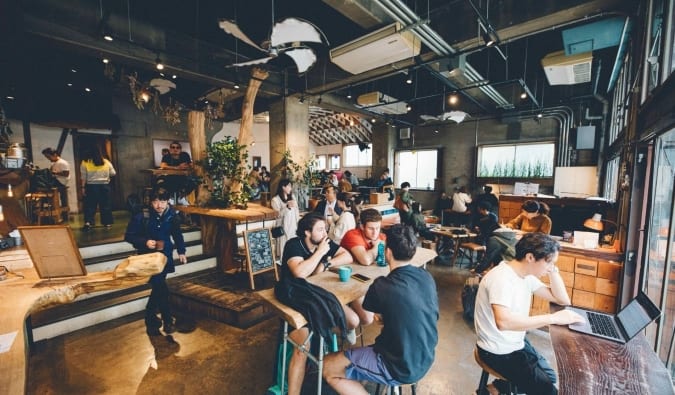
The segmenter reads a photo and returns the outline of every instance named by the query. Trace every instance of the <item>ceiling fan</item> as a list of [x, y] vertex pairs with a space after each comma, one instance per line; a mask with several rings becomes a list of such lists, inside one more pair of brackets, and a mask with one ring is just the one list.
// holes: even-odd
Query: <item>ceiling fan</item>
[[420, 115], [420, 117], [424, 122], [438, 121], [445, 122], [443, 121], [451, 120], [459, 124], [467, 117], [471, 117], [468, 113], [461, 111], [450, 111], [442, 113], [438, 116], [424, 115]]
[[329, 45], [324, 33], [310, 22], [291, 17], [283, 20], [274, 24], [269, 40], [267, 40], [259, 46], [248, 37], [238, 26], [234, 21], [226, 20], [219, 21], [219, 27], [229, 34], [263, 52], [268, 54], [269, 56], [263, 58], [240, 63], [236, 63], [230, 66], [238, 67], [264, 63], [281, 55], [285, 55], [291, 58], [294, 62], [300, 74], [306, 72], [317, 60], [314, 50], [309, 47], [306, 43], [316, 43]]

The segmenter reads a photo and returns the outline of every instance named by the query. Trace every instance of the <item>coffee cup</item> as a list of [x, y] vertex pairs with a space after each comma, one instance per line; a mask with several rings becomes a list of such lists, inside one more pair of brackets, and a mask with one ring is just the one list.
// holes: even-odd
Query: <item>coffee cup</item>
[[163, 250], [164, 248], [164, 241], [162, 240], [156, 240], [156, 244], [155, 249], [158, 250]]
[[352, 268], [349, 266], [342, 266], [338, 268], [338, 270], [339, 278], [341, 282], [346, 282], [348, 281], [350, 277], [352, 272]]

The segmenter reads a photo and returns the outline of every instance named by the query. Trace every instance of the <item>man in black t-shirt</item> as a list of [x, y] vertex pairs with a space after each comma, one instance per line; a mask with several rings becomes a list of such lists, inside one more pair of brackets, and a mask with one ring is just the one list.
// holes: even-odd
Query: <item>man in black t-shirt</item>
[[432, 365], [438, 340], [437, 323], [439, 316], [438, 298], [434, 280], [426, 270], [412, 266], [410, 262], [416, 251], [417, 240], [413, 231], [409, 226], [398, 224], [391, 227], [387, 234], [387, 247], [384, 254], [392, 269], [388, 276], [377, 278], [370, 287], [365, 297], [363, 305], [365, 309], [380, 315], [384, 325], [382, 331], [372, 346], [351, 349], [326, 356], [324, 360], [324, 378], [339, 394], [368, 394], [359, 382], [365, 380], [392, 386], [413, 383], [422, 378]]
[[[332, 241], [327, 237], [326, 222], [322, 215], [318, 213], [307, 213], [299, 222], [295, 237], [287, 241], [284, 247], [281, 263], [281, 276], [282, 280], [287, 277], [306, 278], [327, 270], [332, 266], [338, 266], [353, 263], [353, 258], [349, 252]], [[289, 364], [288, 379], [288, 395], [299, 395], [304, 377], [307, 355], [295, 348]], [[354, 338], [349, 340], [352, 344], [356, 341], [353, 328], [359, 325], [360, 319], [356, 312], [348, 306], [343, 306], [347, 325]], [[302, 327], [289, 332], [289, 337], [298, 344], [303, 344], [307, 338], [309, 331], [307, 327]]]

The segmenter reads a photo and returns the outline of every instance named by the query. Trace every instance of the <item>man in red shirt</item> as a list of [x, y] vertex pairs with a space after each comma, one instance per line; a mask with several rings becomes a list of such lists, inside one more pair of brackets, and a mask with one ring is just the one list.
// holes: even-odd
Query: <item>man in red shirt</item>
[[351, 253], [355, 261], [362, 265], [370, 265], [375, 262], [378, 254], [378, 244], [386, 242], [386, 235], [380, 232], [381, 228], [382, 216], [376, 209], [366, 209], [360, 213], [360, 225], [356, 228], [349, 231], [344, 235], [340, 245]]

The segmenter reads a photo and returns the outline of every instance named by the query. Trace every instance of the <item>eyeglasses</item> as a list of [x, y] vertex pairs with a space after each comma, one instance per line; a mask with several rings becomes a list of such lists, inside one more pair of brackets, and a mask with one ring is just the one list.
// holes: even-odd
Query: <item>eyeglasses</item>
[[171, 149], [179, 149], [182, 147], [178, 146], [170, 146]]

